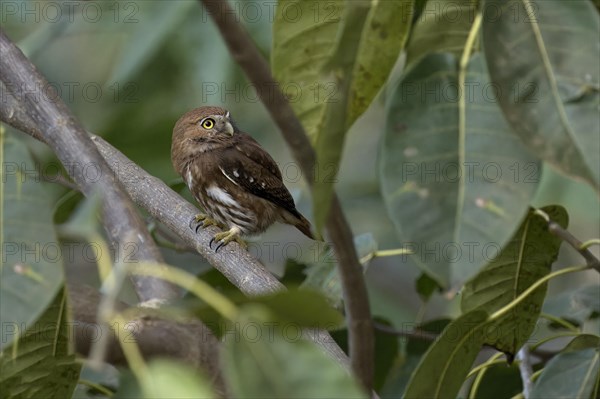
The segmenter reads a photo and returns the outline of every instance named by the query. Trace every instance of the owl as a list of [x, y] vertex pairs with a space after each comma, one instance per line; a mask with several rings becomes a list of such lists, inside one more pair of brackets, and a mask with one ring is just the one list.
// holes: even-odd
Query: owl
[[309, 221], [297, 211], [293, 198], [283, 182], [281, 172], [272, 157], [249, 135], [239, 130], [227, 110], [217, 107], [200, 107], [184, 114], [175, 124], [172, 137], [171, 158], [174, 169], [182, 176], [187, 186], [205, 213], [197, 215], [190, 225], [196, 229], [214, 224], [227, 231], [216, 234], [209, 244], [210, 248], [215, 242], [215, 252], [233, 240], [245, 245], [239, 237], [263, 232], [276, 221], [292, 225], [309, 238], [314, 239]]

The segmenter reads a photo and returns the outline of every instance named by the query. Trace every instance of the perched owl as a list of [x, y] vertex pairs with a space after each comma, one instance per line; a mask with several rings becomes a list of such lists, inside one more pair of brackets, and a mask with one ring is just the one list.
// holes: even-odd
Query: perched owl
[[183, 178], [187, 186], [206, 214], [198, 214], [194, 220], [196, 229], [210, 225], [216, 225], [229, 230], [215, 235], [210, 245], [216, 243], [216, 251], [233, 240], [243, 243], [240, 239], [240, 235], [250, 235], [262, 232], [277, 221], [293, 225], [307, 236], [314, 239], [309, 221], [299, 213], [291, 195], [283, 183], [281, 173], [273, 159], [252, 137], [238, 129], [227, 110], [217, 107], [202, 107], [187, 112], [175, 124], [172, 138], [171, 157], [174, 168]]

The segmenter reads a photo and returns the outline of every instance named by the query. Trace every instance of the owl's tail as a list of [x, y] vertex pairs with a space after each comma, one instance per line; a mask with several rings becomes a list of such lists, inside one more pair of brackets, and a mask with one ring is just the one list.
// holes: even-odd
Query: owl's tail
[[286, 222], [293, 225], [306, 236], [314, 240], [317, 239], [315, 235], [311, 230], [311, 223], [302, 215], [298, 211], [294, 209], [295, 212], [290, 212], [290, 216], [285, 217]]

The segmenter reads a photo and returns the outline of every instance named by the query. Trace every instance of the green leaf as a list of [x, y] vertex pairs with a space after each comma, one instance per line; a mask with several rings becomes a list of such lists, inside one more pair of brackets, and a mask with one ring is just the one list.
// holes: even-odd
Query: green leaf
[[413, 374], [404, 395], [405, 398], [455, 398], [484, 342], [484, 329], [488, 315], [483, 311], [473, 311], [463, 315], [448, 325], [439, 337], [429, 348]]
[[549, 299], [544, 304], [543, 311], [551, 314], [555, 316], [574, 320], [577, 324], [581, 324], [596, 315], [600, 314], [598, 292], [600, 292], [600, 285], [596, 284], [592, 284], [581, 287], [574, 290], [567, 291]]
[[[412, 258], [425, 272], [442, 286], [456, 285], [471, 277], [500, 250], [518, 227], [536, 190], [539, 177], [539, 165], [508, 126], [499, 108], [489, 97], [490, 84], [483, 58], [477, 54], [470, 60], [459, 96], [459, 72], [456, 58], [450, 54], [431, 54], [424, 58], [404, 76], [387, 104], [387, 123], [380, 149], [379, 172], [383, 197], [390, 217], [405, 247], [414, 251]], [[464, 125], [460, 123], [461, 112], [464, 117]]]
[[510, 398], [517, 399], [516, 395], [522, 392], [523, 386], [518, 365], [514, 364], [509, 366], [506, 364], [497, 364], [487, 368], [474, 398], [478, 399], [501, 398]]
[[66, 297], [64, 290], [59, 290], [53, 301], [36, 322], [10, 347], [0, 353], [0, 385], [2, 389], [2, 397], [35, 398], [66, 398], [70, 397], [77, 383], [81, 366], [75, 359], [75, 355], [70, 353], [69, 347], [71, 336], [69, 319], [67, 314]]
[[556, 398], [585, 399], [591, 399], [596, 385], [600, 376], [600, 348], [597, 347], [574, 351], [561, 352], [550, 360], [536, 381], [531, 393], [531, 398], [545, 398], [549, 399]]
[[353, 380], [349, 373], [311, 342], [292, 338], [282, 330], [264, 330], [257, 326], [264, 325], [266, 308], [244, 309], [235, 324], [239, 330], [239, 335], [227, 334], [222, 352], [222, 365], [229, 390], [232, 396], [238, 398], [329, 398], [333, 397], [356, 398], [367, 398], [366, 393], [362, 392], [357, 382]]
[[600, 337], [596, 335], [588, 334], [581, 334], [576, 337], [564, 348], [562, 352], [567, 352], [576, 351], [589, 348], [595, 348], [600, 347]]
[[[395, 398], [400, 397], [405, 390], [412, 375], [418, 366], [424, 355], [433, 343], [430, 339], [419, 338], [416, 336], [407, 338], [406, 347], [403, 355], [397, 361], [395, 366], [390, 372], [381, 393], [381, 397], [386, 398]], [[418, 330], [435, 334], [440, 334], [451, 321], [448, 319], [432, 320], [418, 327]], [[411, 327], [413, 326], [403, 326], [403, 328]]]
[[349, 121], [354, 121], [366, 110], [386, 80], [399, 54], [406, 42], [411, 23], [414, 0], [399, 0], [397, 1], [380, 1], [374, 2], [369, 11], [362, 33], [353, 72], [353, 77], [350, 89], [350, 98]]
[[210, 384], [204, 376], [197, 370], [195, 370], [189, 366], [165, 359], [154, 360], [148, 364], [147, 374], [147, 378], [141, 382], [141, 388], [145, 398], [162, 398], [166, 399], [175, 398], [188, 398], [192, 399], [197, 398], [217, 398], [218, 396], [214, 393]]
[[407, 68], [411, 68], [423, 57], [428, 54], [438, 52], [447, 52], [459, 57], [462, 53], [476, 13], [476, 2], [471, 0], [458, 0], [454, 1], [440, 0], [429, 0], [424, 6], [422, 11], [412, 30], [407, 49]]
[[62, 258], [60, 245], [56, 237], [53, 222], [53, 204], [36, 170], [36, 166], [25, 144], [12, 135], [6, 134], [0, 126], [0, 243], [1, 247], [0, 274], [0, 325], [2, 326], [0, 350], [9, 345], [41, 315], [55, 297], [63, 281]]
[[406, 26], [391, 18], [388, 13], [401, 17], [412, 4], [406, 1], [372, 3], [366, 0], [321, 2], [312, 0], [285, 0], [278, 3], [273, 29], [272, 69], [275, 76], [290, 99], [291, 104], [313, 143], [317, 155], [313, 191], [313, 209], [316, 228], [321, 231], [330, 207], [333, 189], [342, 152], [345, 133], [354, 121], [366, 108], [385, 81], [401, 49], [410, 19], [405, 17]]
[[[244, 295], [237, 290], [228, 290], [223, 293], [238, 306], [246, 306], [253, 307], [260, 303], [268, 312], [269, 324], [274, 328], [290, 328], [290, 331], [306, 327], [311, 328], [334, 329], [344, 325], [344, 316], [330, 304], [330, 299], [322, 294], [311, 289], [304, 288], [278, 292], [270, 295], [250, 297]], [[169, 312], [180, 312], [182, 308], [198, 317], [219, 336], [227, 333], [227, 323], [219, 313], [205, 303], [199, 303], [196, 299], [190, 298], [189, 300], [183, 301], [175, 308]]]
[[598, 46], [597, 34], [600, 29], [600, 17], [590, 1], [567, 2], [554, 0], [544, 1], [516, 0], [487, 0], [484, 5], [483, 26], [483, 42], [491, 76], [499, 92], [498, 100], [507, 119], [513, 128], [534, 153], [568, 175], [585, 180], [600, 192], [600, 141], [598, 137], [600, 97], [600, 52]]
[[[546, 221], [531, 210], [510, 242], [503, 248], [502, 252], [487, 265], [471, 280], [467, 282], [462, 292], [461, 308], [464, 313], [474, 310], [483, 310], [490, 314], [507, 305], [538, 280], [550, 272], [552, 264], [558, 256], [561, 240], [548, 231]], [[547, 285], [544, 284], [520, 303], [509, 313], [488, 326], [485, 343], [513, 356], [527, 340], [535, 328], [545, 297]], [[568, 222], [568, 215], [561, 206], [549, 206], [541, 209], [554, 221], [566, 229]]]
[[250, 302], [260, 304], [270, 311], [271, 318], [278, 326], [283, 327], [294, 324], [299, 327], [312, 327], [326, 329], [330, 329], [337, 328], [344, 324], [344, 318], [340, 312], [332, 307], [327, 298], [320, 293], [309, 289], [299, 289], [293, 290], [285, 291], [266, 296], [252, 297]]

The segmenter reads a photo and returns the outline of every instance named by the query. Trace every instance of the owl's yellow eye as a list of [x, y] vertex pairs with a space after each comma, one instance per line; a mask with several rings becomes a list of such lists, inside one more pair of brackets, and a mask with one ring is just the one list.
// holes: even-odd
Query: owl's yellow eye
[[211, 129], [214, 127], [215, 123], [213, 119], [209, 118], [208, 118], [204, 120], [201, 125], [204, 129]]

